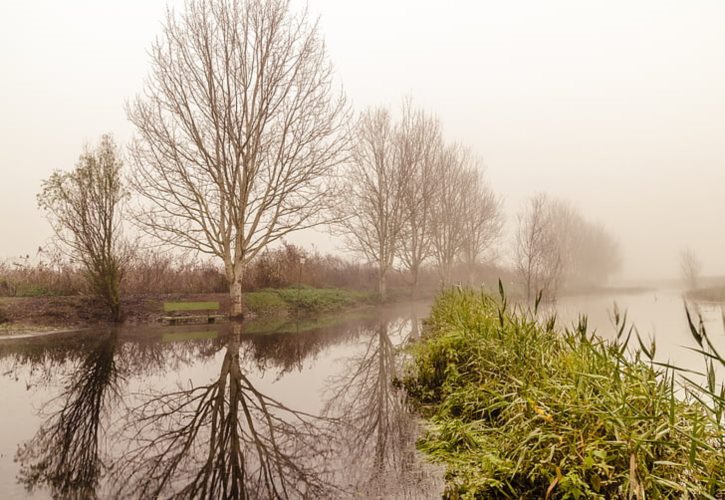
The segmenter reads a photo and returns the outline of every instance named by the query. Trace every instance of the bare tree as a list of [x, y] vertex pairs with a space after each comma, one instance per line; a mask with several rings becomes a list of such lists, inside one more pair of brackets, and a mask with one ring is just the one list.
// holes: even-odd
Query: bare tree
[[689, 290], [693, 290], [697, 288], [702, 268], [701, 262], [692, 249], [688, 248], [680, 252], [680, 262], [681, 274], [685, 284]]
[[411, 276], [411, 285], [413, 296], [418, 296], [419, 272], [422, 265], [432, 254], [431, 233], [436, 190], [440, 187], [441, 179], [438, 170], [442, 144], [440, 125], [438, 119], [419, 109], [413, 109], [411, 100], [405, 100], [403, 107], [403, 114], [397, 138], [397, 146], [402, 161], [408, 164], [408, 181], [405, 185], [403, 201], [403, 213], [404, 223], [399, 248], [399, 257]]
[[553, 214], [551, 200], [544, 194], [537, 194], [528, 199], [518, 217], [518, 226], [514, 244], [514, 266], [524, 288], [526, 300], [530, 302], [535, 294], [541, 293], [549, 297], [554, 296], [562, 275], [564, 259], [560, 245], [561, 241], [554, 230]]
[[464, 221], [469, 208], [466, 204], [466, 198], [464, 194], [475, 173], [475, 164], [469, 151], [460, 145], [455, 144], [444, 147], [439, 157], [439, 187], [436, 191], [432, 214], [431, 235], [432, 248], [441, 283], [445, 285], [450, 279], [453, 265], [461, 253], [465, 235]]
[[471, 173], [469, 182], [463, 187], [464, 205], [466, 209], [462, 214], [462, 227], [463, 235], [461, 245], [462, 259], [466, 267], [467, 274], [471, 280], [474, 275], [476, 268], [485, 252], [491, 249], [502, 233], [503, 221], [500, 198], [494, 194], [478, 169], [474, 169]]
[[95, 150], [88, 148], [82, 153], [74, 170], [67, 172], [56, 171], [42, 183], [42, 190], [37, 197], [39, 207], [45, 211], [63, 250], [73, 259], [81, 263], [93, 292], [106, 303], [109, 309], [113, 320], [117, 321], [121, 319], [120, 296], [120, 284], [129, 251], [122, 237], [121, 226], [121, 206], [126, 194], [121, 182], [121, 171], [123, 164], [111, 135], [104, 134]]
[[289, 0], [188, 0], [183, 14], [168, 13], [161, 37], [151, 46], [152, 70], [144, 91], [128, 108], [128, 114], [138, 133], [131, 149], [134, 168], [133, 185], [144, 201], [137, 220], [148, 233], [168, 244], [217, 257], [223, 262], [232, 302], [231, 315], [240, 316], [243, 312], [242, 284], [245, 265], [261, 250], [293, 231], [325, 223], [332, 196], [330, 180], [345, 157], [348, 140], [345, 129], [348, 114], [344, 98], [333, 89], [332, 70], [316, 24], [309, 21], [306, 12], [295, 14], [290, 11]]
[[549, 299], [553, 298], [561, 285], [577, 285], [598, 286], [607, 280], [610, 275], [618, 270], [621, 260], [617, 242], [602, 226], [586, 220], [576, 208], [567, 202], [541, 194], [531, 196], [518, 218], [519, 225], [515, 243], [515, 263], [517, 272], [522, 282], [528, 301], [535, 293], [542, 292]]
[[385, 108], [369, 109], [361, 115], [356, 130], [356, 145], [347, 175], [348, 183], [341, 199], [339, 209], [345, 216], [340, 223], [349, 248], [360, 253], [378, 266], [378, 291], [383, 301], [387, 296], [387, 274], [392, 268], [404, 222], [404, 195], [411, 165], [401, 162], [396, 147], [396, 132], [389, 113]]
[[571, 269], [567, 271], [567, 280], [572, 283], [577, 283], [581, 285], [600, 285], [607, 282], [609, 276], [619, 270], [621, 263], [621, 257], [618, 242], [604, 227], [598, 224], [582, 220], [575, 228], [575, 238], [571, 238]]

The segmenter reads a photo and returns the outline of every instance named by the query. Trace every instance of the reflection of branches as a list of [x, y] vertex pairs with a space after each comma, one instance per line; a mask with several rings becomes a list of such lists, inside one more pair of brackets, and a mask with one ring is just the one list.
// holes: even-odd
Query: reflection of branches
[[345, 417], [346, 422], [354, 430], [350, 435], [350, 444], [357, 450], [359, 458], [370, 458], [374, 459], [373, 470], [381, 469], [388, 465], [387, 460], [395, 461], [395, 445], [391, 442], [402, 433], [400, 417], [403, 411], [403, 406], [400, 392], [393, 389], [391, 383], [397, 372], [394, 346], [388, 334], [388, 323], [380, 322], [376, 329], [375, 334], [371, 336], [362, 355], [351, 361], [349, 370], [344, 370], [345, 375], [336, 380], [336, 394], [328, 403], [329, 410], [337, 407]]
[[394, 381], [399, 372], [399, 360], [396, 356], [397, 347], [417, 331], [417, 320], [414, 316], [411, 322], [381, 320], [370, 331], [370, 337], [360, 354], [349, 359], [342, 375], [331, 380], [330, 390], [333, 396], [327, 401], [327, 414], [344, 416], [344, 425], [340, 428], [345, 440], [345, 455], [350, 462], [345, 470], [357, 472], [359, 476], [353, 481], [357, 495], [378, 496], [383, 492], [387, 496], [419, 498], [437, 490], [435, 475], [423, 470], [415, 455], [414, 443], [416, 432], [416, 426], [406, 407], [403, 392], [394, 386]]
[[17, 456], [22, 465], [21, 480], [30, 490], [41, 484], [48, 484], [53, 492], [53, 496], [66, 498], [72, 495], [83, 497], [92, 497], [102, 472], [102, 464], [99, 451], [99, 435], [102, 430], [102, 418], [109, 396], [117, 396], [119, 376], [114, 357], [116, 346], [116, 333], [110, 333], [100, 339], [95, 347], [90, 350], [85, 359], [68, 378], [64, 390], [53, 402], [61, 405], [59, 410], [52, 415], [41, 427], [33, 439], [19, 448]]
[[116, 472], [119, 480], [119, 494], [144, 498], [156, 498], [173, 490], [175, 498], [270, 498], [317, 497], [327, 489], [318, 463], [327, 452], [316, 417], [290, 409], [278, 401], [259, 392], [241, 370], [239, 335], [230, 335], [218, 378], [208, 384], [150, 397], [138, 409], [137, 427], [133, 432], [138, 436], [152, 436], [148, 439], [140, 437], [133, 441]]

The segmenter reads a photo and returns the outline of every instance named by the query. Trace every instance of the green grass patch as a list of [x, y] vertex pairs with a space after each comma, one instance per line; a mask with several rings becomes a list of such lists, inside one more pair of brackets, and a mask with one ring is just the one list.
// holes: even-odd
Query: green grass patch
[[358, 305], [373, 303], [375, 299], [375, 294], [368, 292], [355, 291], [343, 289], [318, 289], [306, 287], [299, 288], [269, 289], [245, 294], [245, 304], [248, 310], [260, 315], [277, 313], [294, 312], [312, 313], [333, 311]]
[[[434, 460], [447, 465], [447, 498], [725, 498], [725, 388], [678, 388], [681, 377], [673, 368], [658, 365], [641, 353], [627, 350], [627, 331], [623, 324], [616, 342], [606, 342], [587, 332], [584, 318], [576, 328], [559, 330], [554, 319], [538, 322], [532, 313], [507, 308], [505, 297], [499, 300], [471, 291], [444, 292], [433, 307], [424, 341], [413, 347], [413, 359], [403, 383], [427, 420], [427, 429], [418, 446]], [[644, 354], [654, 349], [641, 343]]]

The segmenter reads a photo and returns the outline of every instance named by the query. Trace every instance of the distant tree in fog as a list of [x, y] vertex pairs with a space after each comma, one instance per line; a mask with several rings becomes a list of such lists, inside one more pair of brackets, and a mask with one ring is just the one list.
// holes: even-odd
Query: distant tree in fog
[[465, 185], [463, 193], [464, 204], [467, 208], [463, 213], [462, 227], [463, 233], [461, 248], [461, 255], [469, 280], [473, 277], [477, 267], [486, 251], [490, 250], [501, 235], [503, 224], [503, 215], [501, 209], [501, 200], [491, 189], [478, 169], [474, 169], [470, 176], [470, 182]]
[[422, 264], [431, 257], [432, 249], [431, 235], [436, 191], [440, 186], [442, 181], [439, 170], [441, 150], [443, 146], [439, 121], [431, 115], [420, 109], [413, 109], [411, 101], [406, 99], [403, 108], [403, 114], [397, 135], [396, 144], [402, 162], [408, 164], [409, 178], [405, 185], [403, 200], [403, 210], [404, 224], [400, 241], [399, 258], [410, 274], [411, 285], [413, 296], [417, 296], [419, 281], [419, 272]]
[[412, 167], [408, 162], [402, 162], [398, 148], [396, 128], [392, 121], [389, 111], [383, 108], [366, 110], [361, 116], [355, 130], [355, 145], [350, 165], [346, 175], [348, 182], [340, 200], [339, 209], [343, 215], [341, 225], [349, 248], [363, 255], [378, 266], [378, 291], [383, 301], [387, 294], [387, 276], [393, 266], [404, 223], [404, 198]]
[[130, 254], [122, 236], [121, 225], [121, 206], [126, 194], [121, 178], [122, 162], [117, 148], [111, 136], [107, 134], [102, 136], [96, 149], [86, 148], [80, 157], [74, 169], [68, 172], [56, 171], [42, 183], [42, 189], [37, 198], [38, 206], [45, 211], [62, 249], [75, 261], [80, 262], [92, 290], [108, 307], [113, 321], [121, 319], [120, 294], [120, 283]]
[[231, 315], [243, 315], [242, 286], [245, 266], [263, 249], [294, 231], [326, 223], [334, 197], [330, 181], [339, 165], [347, 159], [347, 106], [343, 97], [333, 89], [332, 72], [317, 26], [304, 12], [296, 15], [290, 11], [289, 0], [189, 0], [182, 15], [169, 11], [160, 37], [151, 48], [151, 72], [142, 94], [129, 106], [128, 114], [138, 133], [131, 149], [134, 166], [133, 186], [143, 200], [137, 221], [148, 234], [167, 244], [213, 256], [223, 262], [231, 300]]
[[583, 220], [576, 229], [575, 237], [572, 242], [571, 257], [571, 268], [567, 273], [567, 281], [576, 282], [581, 285], [600, 285], [606, 282], [611, 275], [619, 270], [621, 265], [621, 257], [618, 242], [603, 226]]
[[680, 264], [681, 274], [686, 287], [690, 290], [695, 290], [698, 286], [699, 279], [702, 269], [701, 262], [690, 247], [680, 252]]
[[442, 284], [446, 285], [450, 280], [453, 266], [461, 254], [465, 233], [464, 222], [469, 208], [467, 204], [466, 190], [475, 174], [475, 162], [469, 151], [461, 145], [453, 144], [444, 147], [441, 153], [439, 170], [440, 180], [439, 187], [435, 193], [432, 217], [431, 234], [433, 253], [437, 270]]
[[533, 196], [526, 201], [524, 206], [517, 218], [518, 225], [514, 245], [514, 267], [523, 287], [527, 302], [529, 302], [540, 292], [549, 297], [555, 296], [563, 271], [564, 257], [561, 245], [562, 240], [555, 232], [554, 210], [550, 198], [541, 193]]
[[541, 290], [547, 298], [553, 298], [561, 285], [600, 286], [619, 268], [621, 260], [617, 242], [602, 226], [586, 220], [577, 209], [567, 202], [538, 193], [528, 200], [518, 218], [518, 226], [515, 243], [515, 266], [528, 301], [532, 299]]

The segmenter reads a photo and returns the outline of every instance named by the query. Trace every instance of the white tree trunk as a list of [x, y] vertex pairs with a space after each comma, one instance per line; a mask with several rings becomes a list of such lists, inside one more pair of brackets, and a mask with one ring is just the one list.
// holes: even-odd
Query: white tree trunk
[[243, 274], [241, 270], [238, 270], [230, 281], [230, 317], [239, 319], [243, 318], [244, 310], [244, 302], [242, 290], [242, 280]]
[[385, 272], [381, 271], [378, 277], [378, 291], [381, 301], [387, 300], [387, 277]]

